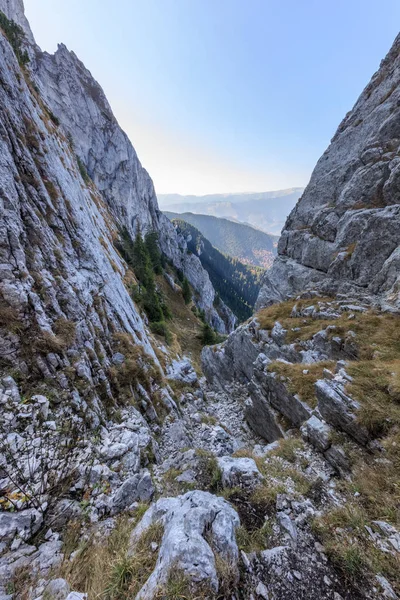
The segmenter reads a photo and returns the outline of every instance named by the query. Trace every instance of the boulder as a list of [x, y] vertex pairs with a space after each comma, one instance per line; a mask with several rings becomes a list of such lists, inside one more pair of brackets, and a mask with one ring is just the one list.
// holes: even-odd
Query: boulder
[[332, 429], [324, 422], [319, 419], [313, 414], [304, 424], [301, 429], [303, 437], [308, 441], [316, 448], [320, 451], [323, 452], [329, 448], [331, 444], [331, 435]]
[[217, 459], [218, 461], [218, 465], [221, 471], [222, 483], [224, 487], [252, 487], [257, 485], [262, 478], [262, 476], [253, 458], [234, 458], [230, 456], [224, 456]]
[[140, 536], [151, 524], [160, 523], [164, 526], [164, 534], [159, 549], [156, 567], [136, 597], [137, 600], [150, 600], [154, 598], [158, 588], [167, 582], [171, 569], [179, 569], [194, 582], [209, 584], [214, 591], [218, 591], [218, 577], [216, 569], [214, 552], [231, 565], [232, 572], [237, 572], [238, 552], [235, 536], [235, 531], [240, 522], [237, 513], [228, 502], [207, 492], [196, 490], [175, 498], [162, 498], [150, 507], [132, 533], [130, 543], [130, 553], [134, 552], [136, 543]]
[[334, 427], [343, 430], [360, 444], [366, 445], [371, 438], [366, 428], [359, 424], [357, 420], [357, 412], [360, 406], [358, 402], [345, 393], [342, 386], [333, 381], [323, 380], [318, 380], [315, 385], [315, 388], [318, 401], [318, 409], [325, 421]]
[[113, 508], [115, 512], [119, 512], [130, 506], [133, 502], [138, 501], [147, 502], [151, 500], [155, 490], [149, 471], [147, 469], [125, 480], [123, 484], [117, 490], [113, 498]]
[[69, 595], [71, 590], [67, 580], [59, 578], [49, 581], [44, 590], [43, 595], [46, 599], [51, 600], [65, 600]]

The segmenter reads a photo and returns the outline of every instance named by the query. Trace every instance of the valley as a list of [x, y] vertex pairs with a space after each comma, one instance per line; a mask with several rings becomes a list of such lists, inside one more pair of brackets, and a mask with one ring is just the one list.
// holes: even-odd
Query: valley
[[120, 127], [103, 90], [74, 52], [61, 43], [53, 55], [37, 46], [21, 0], [0, 1], [0, 600], [395, 600], [400, 597], [400, 206], [399, 194], [400, 35], [351, 110], [346, 115], [313, 172], [308, 186], [264, 193], [199, 196], [158, 195], [127, 134]]

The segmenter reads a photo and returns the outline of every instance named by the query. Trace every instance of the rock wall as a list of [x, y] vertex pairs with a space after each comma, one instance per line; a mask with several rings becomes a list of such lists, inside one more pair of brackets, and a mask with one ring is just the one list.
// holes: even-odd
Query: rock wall
[[266, 275], [256, 306], [261, 307], [294, 295], [305, 289], [317, 289], [322, 293], [356, 293], [380, 297], [383, 303], [400, 307], [399, 283], [400, 261], [400, 208], [399, 192], [400, 170], [399, 154], [400, 134], [400, 36], [398, 36], [388, 54], [352, 109], [341, 123], [328, 148], [316, 165], [307, 188], [288, 218], [279, 241], [278, 256], [272, 268]]
[[171, 223], [159, 210], [152, 180], [141, 164], [130, 141], [119, 125], [101, 88], [78, 58], [62, 44], [53, 56], [43, 52], [35, 43], [23, 10], [23, 3], [0, 0], [0, 8], [9, 18], [14, 19], [22, 26], [27, 36], [28, 45], [30, 77], [41, 99], [60, 123], [60, 127], [70, 143], [72, 153], [77, 157], [107, 204], [111, 218], [115, 225], [126, 228], [134, 238], [139, 227], [143, 234], [150, 230], [158, 230], [161, 248], [175, 266], [183, 271], [191, 284], [197, 292], [196, 301], [200, 309], [204, 310], [208, 321], [222, 334], [233, 330], [234, 318], [230, 310], [225, 307], [219, 313], [214, 306], [215, 291], [198, 258], [186, 252], [186, 245], [183, 240], [179, 240]]

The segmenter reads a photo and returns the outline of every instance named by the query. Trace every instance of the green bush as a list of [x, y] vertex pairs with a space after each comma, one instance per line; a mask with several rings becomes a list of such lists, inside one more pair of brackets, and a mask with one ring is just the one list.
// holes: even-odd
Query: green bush
[[76, 157], [76, 158], [79, 170], [82, 178], [85, 183], [89, 183], [90, 179], [90, 177], [83, 162], [77, 154]]
[[0, 27], [4, 32], [12, 48], [21, 67], [29, 63], [29, 57], [26, 50], [22, 50], [21, 45], [25, 38], [25, 34], [22, 28], [13, 21], [8, 19], [4, 13], [0, 11]]
[[203, 345], [211, 345], [215, 344], [216, 340], [216, 336], [215, 332], [208, 323], [204, 323], [203, 326], [202, 330], [201, 339]]
[[168, 328], [167, 324], [163, 321], [157, 321], [159, 322], [155, 322], [151, 323], [150, 328], [152, 332], [156, 334], [164, 337], [167, 344], [169, 345], [172, 341], [172, 337], [171, 333]]
[[186, 305], [190, 303], [192, 298], [192, 295], [189, 283], [186, 277], [183, 280], [182, 289], [182, 293], [184, 301]]

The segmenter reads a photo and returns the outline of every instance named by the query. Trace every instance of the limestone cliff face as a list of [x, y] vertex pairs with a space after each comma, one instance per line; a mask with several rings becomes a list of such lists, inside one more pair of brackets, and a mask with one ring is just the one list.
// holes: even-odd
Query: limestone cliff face
[[185, 243], [181, 244], [171, 223], [159, 210], [152, 180], [141, 164], [131, 143], [117, 122], [102, 89], [74, 53], [61, 44], [54, 55], [43, 53], [36, 45], [24, 14], [22, 1], [0, 0], [0, 9], [23, 28], [27, 37], [30, 60], [29, 69], [32, 81], [41, 99], [59, 121], [62, 132], [68, 138], [71, 151], [84, 167], [106, 203], [111, 218], [116, 226], [126, 227], [134, 238], [138, 228], [144, 233], [149, 230], [159, 231], [161, 248], [178, 269], [182, 269], [197, 292], [196, 300], [199, 307], [204, 311], [209, 322], [221, 333], [232, 331], [235, 319], [228, 309], [217, 312], [214, 306], [215, 291], [198, 258], [187, 254]]
[[330, 145], [317, 164], [305, 192], [288, 218], [278, 246], [278, 256], [272, 269], [267, 274], [258, 301], [259, 308], [292, 295], [307, 288], [317, 288], [322, 292], [358, 292], [362, 294], [379, 295], [383, 302], [400, 307], [399, 284], [400, 262], [400, 154], [400, 36], [398, 36], [388, 54], [352, 109], [341, 123]]
[[24, 5], [23, 0], [1, 0], [0, 9], [8, 18], [12, 20], [20, 26], [23, 30], [29, 42], [33, 44], [35, 43], [34, 37], [31, 30], [29, 23], [25, 15], [24, 9]]

